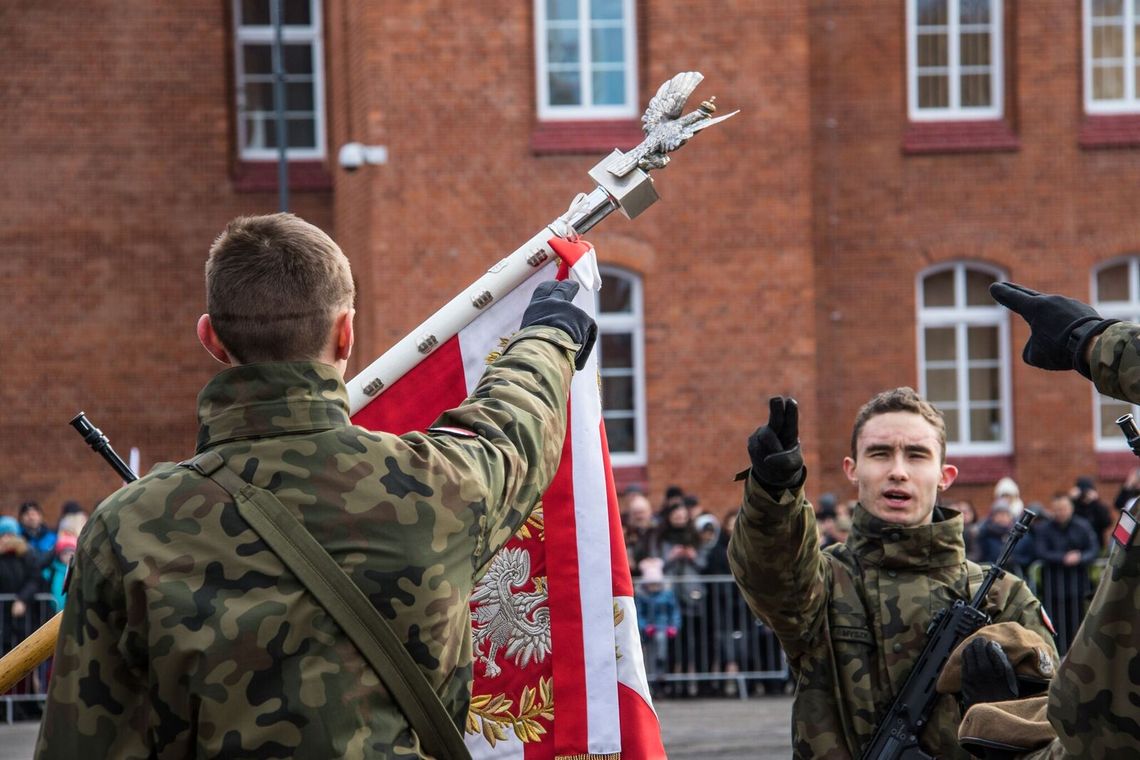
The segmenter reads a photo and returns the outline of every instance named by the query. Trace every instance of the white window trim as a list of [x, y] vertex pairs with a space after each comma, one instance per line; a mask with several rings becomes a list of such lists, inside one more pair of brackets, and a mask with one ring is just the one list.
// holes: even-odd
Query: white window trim
[[[625, 21], [623, 43], [625, 47], [625, 91], [627, 95], [627, 103], [620, 105], [549, 105], [546, 0], [534, 0], [537, 108], [539, 120], [582, 120], [635, 118], [639, 116], [637, 84], [636, 11], [634, 0], [622, 0]], [[585, 19], [579, 30], [579, 49], [581, 54], [582, 78], [586, 104], [592, 102], [592, 79], [589, 75], [589, 66], [591, 47], [589, 21], [589, 0], [579, 0], [579, 19]]]
[[1124, 97], [1117, 100], [1093, 100], [1092, 27], [1091, 0], [1083, 0], [1082, 7], [1084, 83], [1084, 103], [1086, 113], [1104, 115], [1140, 112], [1140, 93], [1135, 74], [1138, 52], [1135, 48], [1135, 33], [1130, 33], [1136, 24], [1140, 23], [1131, 0], [1126, 0], [1122, 3], [1124, 23]]
[[[1129, 321], [1136, 321], [1140, 316], [1140, 293], [1137, 286], [1140, 267], [1140, 253], [1115, 258], [1102, 263], [1090, 273], [1090, 282], [1091, 304], [1104, 318], [1114, 318]], [[1128, 262], [1129, 301], [1101, 303], [1097, 287], [1098, 274], [1105, 269], [1111, 268]], [[1094, 449], [1099, 452], [1122, 452], [1131, 451], [1123, 434], [1116, 430], [1112, 436], [1104, 437], [1101, 430], [1100, 417], [1102, 400], [1109, 400], [1115, 403], [1126, 403], [1116, 399], [1109, 399], [1101, 394], [1093, 386], [1092, 391], [1093, 400], [1092, 411], [1093, 417]], [[1129, 404], [1129, 411], [1140, 420], [1140, 404]]]
[[630, 301], [631, 309], [629, 313], [602, 313], [599, 309], [597, 316], [600, 349], [600, 335], [606, 332], [621, 332], [631, 334], [633, 366], [634, 411], [635, 421], [634, 427], [635, 449], [631, 452], [611, 452], [611, 466], [616, 467], [645, 466], [647, 461], [646, 387], [645, 378], [643, 287], [641, 278], [637, 273], [615, 266], [603, 265], [599, 267], [601, 274], [621, 278], [630, 284]]
[[918, 103], [917, 25], [916, 0], [907, 0], [906, 9], [908, 115], [911, 121], [956, 121], [1002, 119], [1004, 103], [1004, 56], [1003, 19], [1004, 13], [1002, 0], [992, 0], [990, 50], [991, 61], [992, 105], [988, 107], [962, 107], [956, 104], [960, 103], [960, 85], [961, 67], [959, 63], [960, 53], [959, 0], [948, 0], [948, 63], [950, 106], [946, 108], [919, 108]]
[[[326, 156], [326, 139], [324, 79], [323, 30], [321, 13], [323, 4], [317, 0], [310, 0], [311, 26], [282, 26], [282, 43], [299, 42], [311, 44], [313, 53], [314, 123], [315, 148], [288, 148], [287, 155], [290, 160], [319, 160]], [[242, 43], [248, 42], [273, 44], [276, 35], [273, 27], [244, 27], [239, 25], [241, 0], [232, 0], [234, 31], [235, 108], [241, 161], [261, 161], [278, 160], [278, 149], [252, 148], [246, 147], [244, 97], [245, 75], [242, 58]]]
[[[972, 261], [957, 261], [947, 264], [941, 264], [919, 272], [916, 279], [916, 298], [918, 317], [916, 321], [919, 393], [925, 398], [927, 394], [925, 346], [925, 328], [954, 327], [956, 331], [955, 351], [956, 390], [959, 400], [969, 401], [968, 390], [969, 372], [968, 361], [967, 328], [975, 326], [998, 327], [998, 361], [1000, 397], [997, 407], [1002, 423], [1002, 440], [983, 442], [947, 442], [947, 456], [983, 456], [1006, 455], [1012, 453], [1012, 390], [1009, 353], [1009, 321], [1007, 312], [996, 305], [992, 307], [965, 306], [967, 270], [983, 272], [1000, 281], [1006, 278], [1002, 271], [989, 265]], [[954, 270], [955, 307], [926, 307], [924, 303], [924, 279], [949, 270]], [[969, 409], [957, 409], [959, 434], [967, 439], [970, 432]]]

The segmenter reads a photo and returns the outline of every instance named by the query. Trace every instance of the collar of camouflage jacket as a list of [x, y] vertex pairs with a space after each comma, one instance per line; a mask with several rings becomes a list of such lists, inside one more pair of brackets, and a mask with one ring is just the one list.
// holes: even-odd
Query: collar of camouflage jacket
[[349, 425], [347, 392], [342, 377], [334, 366], [316, 362], [271, 362], [236, 366], [219, 373], [201, 391], [198, 398], [199, 431], [197, 449], [199, 453], [212, 446], [235, 440], [320, 431]]
[[919, 569], [961, 565], [965, 560], [962, 516], [958, 512], [946, 509], [936, 509], [934, 521], [928, 525], [905, 527], [888, 523], [876, 517], [858, 504], [853, 514], [852, 529], [846, 542], [851, 551], [864, 563], [890, 568]]

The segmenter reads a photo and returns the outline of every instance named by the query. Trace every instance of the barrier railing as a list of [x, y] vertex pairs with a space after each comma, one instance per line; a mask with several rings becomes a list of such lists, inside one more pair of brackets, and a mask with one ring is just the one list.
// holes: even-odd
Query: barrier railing
[[[42, 593], [36, 595], [21, 616], [13, 616], [13, 604], [18, 598], [13, 594], [0, 594], [0, 645], [5, 653], [28, 636], [57, 612], [54, 599], [50, 594]], [[18, 719], [38, 719], [45, 701], [52, 660], [49, 659], [18, 682], [7, 692], [0, 696], [3, 703], [4, 719], [8, 724]]]
[[[751, 685], [782, 689], [790, 676], [787, 663], [776, 636], [750, 612], [731, 575], [666, 577], [661, 584], [649, 584], [635, 578], [635, 598], [639, 599], [639, 625], [648, 681], [654, 694], [664, 696], [696, 695], [717, 687], [723, 693], [747, 698]], [[677, 613], [670, 613], [667, 597], [650, 597], [658, 589], [672, 592]]]

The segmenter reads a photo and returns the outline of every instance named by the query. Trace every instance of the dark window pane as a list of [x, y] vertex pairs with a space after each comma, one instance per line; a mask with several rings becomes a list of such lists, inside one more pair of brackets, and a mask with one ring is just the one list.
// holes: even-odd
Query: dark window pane
[[945, 75], [924, 75], [918, 77], [918, 99], [920, 108], [944, 108], [949, 106], [949, 78]]
[[286, 123], [287, 131], [288, 146], [292, 148], [316, 148], [316, 126], [314, 118], [289, 118]]
[[1123, 11], [1122, 0], [1092, 0], [1092, 16], [1098, 17], [1121, 16]]
[[1000, 413], [998, 409], [983, 409], [973, 408], [970, 412], [971, 442], [992, 442], [1001, 440], [1001, 434]]
[[923, 280], [923, 303], [925, 307], [954, 307], [954, 270], [947, 270], [927, 277]]
[[959, 7], [959, 15], [961, 24], [986, 24], [990, 22], [991, 18], [991, 0], [960, 0]]
[[975, 270], [966, 270], [966, 306], [981, 306], [996, 307], [996, 303], [989, 293], [989, 287], [995, 280], [994, 275]]
[[245, 26], [268, 25], [271, 23], [269, 0], [242, 0], [240, 8], [240, 23]]
[[578, 17], [578, 4], [577, 0], [547, 0], [546, 5], [548, 20], [576, 20]]
[[287, 44], [283, 46], [285, 70], [287, 74], [311, 74], [313, 70], [313, 52], [311, 44]]
[[286, 109], [292, 111], [306, 111], [310, 112], [314, 111], [315, 105], [315, 95], [313, 85], [308, 82], [286, 82]]
[[286, 25], [299, 26], [308, 26], [312, 24], [311, 7], [311, 0], [284, 0], [284, 22]]
[[960, 64], [964, 66], [988, 66], [991, 61], [991, 42], [989, 33], [962, 33], [960, 39]]
[[947, 442], [957, 442], [961, 440], [961, 434], [958, 405], [951, 403], [936, 404], [939, 410], [943, 412], [946, 429]]
[[596, 28], [591, 30], [591, 58], [594, 63], [621, 63], [624, 59], [624, 42], [622, 28]]
[[920, 25], [944, 25], [948, 22], [947, 0], [916, 0], [917, 12], [917, 23]]
[[953, 361], [956, 357], [956, 330], [952, 327], [945, 327], [941, 328], [929, 328], [925, 330], [925, 358], [927, 362], [936, 361]]
[[1102, 302], [1111, 301], [1129, 301], [1128, 263], [1124, 263], [1101, 270], [1097, 275], [1097, 289], [1096, 296], [1097, 300]]
[[244, 106], [247, 111], [274, 111], [273, 84], [268, 82], [257, 82], [245, 84], [245, 102]]
[[969, 373], [969, 396], [971, 401], [997, 401], [999, 397], [999, 371], [997, 367], [990, 368], [970, 368]]
[[634, 385], [632, 376], [609, 376], [602, 379], [602, 403], [603, 409], [616, 410], [634, 410]]
[[991, 78], [989, 74], [968, 74], [961, 77], [960, 87], [961, 91], [961, 107], [985, 107], [992, 104], [992, 97], [990, 88]]
[[1107, 67], [1099, 66], [1094, 67], [1093, 76], [1093, 95], [1095, 100], [1111, 100], [1122, 99], [1124, 95], [1124, 69], [1119, 66]]
[[566, 71], [550, 72], [548, 79], [550, 105], [581, 105], [581, 85], [580, 72], [576, 69]]
[[600, 336], [601, 348], [601, 361], [603, 369], [618, 368], [631, 368], [633, 364], [633, 352], [632, 335], [628, 333], [605, 333]]
[[591, 0], [591, 18], [599, 20], [617, 20], [622, 18], [622, 0]]
[[998, 327], [967, 327], [968, 357], [972, 360], [995, 360], [999, 358], [998, 351]]
[[592, 80], [594, 105], [622, 105], [625, 101], [625, 82], [624, 73], [619, 71], [594, 72]]
[[273, 74], [271, 46], [266, 44], [244, 44], [243, 49], [243, 71], [248, 74]]
[[957, 401], [958, 397], [957, 390], [957, 377], [955, 369], [933, 369], [926, 372], [927, 384], [926, 382], [927, 397], [931, 402], [937, 404]]
[[631, 453], [635, 451], [634, 419], [626, 417], [619, 417], [615, 418], [604, 416], [605, 427], [610, 453]]
[[632, 293], [631, 282], [626, 278], [603, 273], [602, 278], [602, 286], [599, 297], [599, 311], [605, 313], [630, 313], [632, 309]]
[[917, 54], [919, 67], [948, 66], [948, 56], [947, 35], [943, 33], [924, 33], [917, 36]]

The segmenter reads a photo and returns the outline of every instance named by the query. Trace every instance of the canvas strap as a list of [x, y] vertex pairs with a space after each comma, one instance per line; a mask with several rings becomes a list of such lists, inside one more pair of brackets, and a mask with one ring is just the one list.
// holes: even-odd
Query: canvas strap
[[181, 464], [210, 479], [232, 496], [241, 516], [299, 580], [342, 629], [374, 670], [418, 736], [425, 751], [438, 758], [466, 760], [470, 754], [458, 729], [434, 690], [403, 644], [365, 595], [327, 552], [272, 492], [252, 485], [224, 465], [222, 457], [216, 451], [208, 451]]

